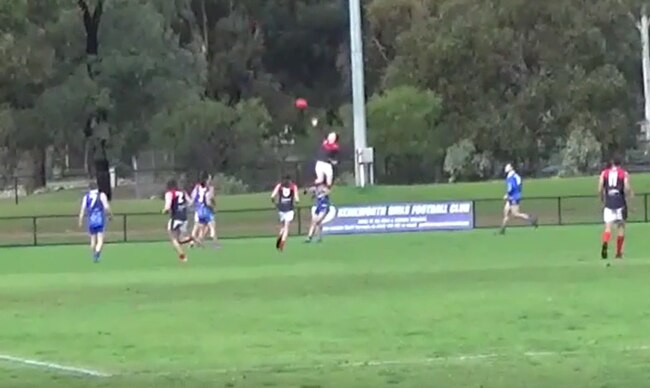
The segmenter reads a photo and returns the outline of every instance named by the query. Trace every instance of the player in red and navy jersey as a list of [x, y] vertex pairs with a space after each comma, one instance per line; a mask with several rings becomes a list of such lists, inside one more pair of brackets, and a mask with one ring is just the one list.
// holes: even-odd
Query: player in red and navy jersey
[[602, 242], [601, 255], [602, 259], [608, 259], [608, 247], [612, 232], [612, 227], [616, 226], [617, 231], [616, 248], [616, 258], [621, 259], [623, 256], [623, 252], [625, 225], [628, 213], [628, 200], [633, 196], [629, 175], [620, 165], [619, 160], [613, 160], [608, 167], [601, 172], [598, 183], [598, 192], [603, 202], [604, 207], [603, 212], [603, 217], [605, 228], [602, 237]]
[[299, 202], [299, 198], [297, 185], [292, 181], [290, 176], [286, 176], [282, 181], [276, 185], [271, 195], [271, 199], [276, 205], [278, 211], [281, 227], [276, 242], [276, 247], [279, 251], [283, 250], [289, 233], [290, 223], [294, 220], [295, 214], [295, 203]]
[[313, 186], [324, 184], [331, 188], [333, 184], [334, 167], [338, 162], [339, 147], [338, 136], [335, 132], [331, 132], [321, 144], [316, 158], [315, 169], [316, 179]]
[[187, 232], [188, 214], [188, 208], [191, 203], [191, 199], [187, 193], [183, 190], [178, 188], [176, 181], [172, 179], [167, 183], [167, 191], [165, 195], [165, 204], [162, 212], [169, 214], [170, 218], [167, 225], [167, 229], [170, 240], [178, 255], [181, 262], [185, 262], [187, 258], [182, 246], [194, 240], [190, 236], [186, 236]]

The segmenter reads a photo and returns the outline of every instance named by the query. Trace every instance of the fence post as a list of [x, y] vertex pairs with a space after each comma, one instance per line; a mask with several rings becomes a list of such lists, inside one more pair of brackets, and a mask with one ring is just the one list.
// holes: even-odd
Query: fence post
[[18, 191], [18, 177], [14, 177], [14, 190], [15, 204], [17, 205], [19, 204]]
[[302, 207], [297, 207], [298, 223], [298, 234], [299, 236], [302, 235], [302, 222], [301, 211]]
[[126, 242], [128, 241], [127, 224], [127, 214], [124, 214], [123, 217], [123, 241]]
[[475, 228], [476, 228], [476, 200], [472, 200], [472, 227]]
[[648, 216], [648, 195], [646, 192], [644, 195], [644, 221], [647, 223], [649, 221]]
[[558, 224], [561, 225], [563, 224], [562, 218], [561, 203], [562, 198], [563, 197], [559, 196], [557, 198], [557, 208]]
[[37, 217], [32, 217], [33, 236], [33, 245], [36, 246], [38, 245], [37, 230]]

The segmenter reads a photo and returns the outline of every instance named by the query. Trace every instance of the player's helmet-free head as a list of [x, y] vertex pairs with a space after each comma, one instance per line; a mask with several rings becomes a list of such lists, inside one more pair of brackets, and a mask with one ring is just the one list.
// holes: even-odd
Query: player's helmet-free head
[[178, 184], [176, 180], [175, 179], [171, 179], [167, 182], [167, 186], [166, 184], [168, 190], [174, 190], [178, 189]]
[[95, 181], [89, 181], [88, 185], [88, 189], [91, 190], [97, 190], [98, 188], [97, 182]]
[[621, 161], [619, 157], [613, 157], [610, 161], [610, 166], [613, 167], [620, 167], [621, 163]]
[[507, 174], [511, 172], [512, 171], [514, 171], [514, 168], [511, 163], [507, 163], [509, 164], [506, 164], [504, 168], [504, 172]]
[[207, 172], [202, 172], [200, 176], [200, 183], [204, 186], [208, 185], [211, 182], [212, 178], [211, 174], [210, 174]]
[[282, 185], [285, 187], [289, 187], [291, 185], [292, 181], [292, 180], [290, 175], [286, 175], [283, 179], [282, 181]]
[[331, 143], [334, 143], [338, 141], [338, 134], [335, 132], [330, 132], [327, 137], [327, 141]]

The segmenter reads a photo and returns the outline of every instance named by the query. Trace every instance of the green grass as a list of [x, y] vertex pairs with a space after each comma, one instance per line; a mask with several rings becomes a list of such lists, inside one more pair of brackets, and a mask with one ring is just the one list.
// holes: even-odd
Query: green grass
[[[17, 205], [8, 200], [0, 201], [0, 245], [33, 245], [35, 228], [37, 243], [80, 243], [86, 240], [85, 232], [77, 227], [76, 215], [81, 195], [80, 190], [27, 197]], [[503, 181], [493, 182], [407, 186], [379, 186], [363, 189], [348, 187], [336, 187], [332, 197], [334, 205], [397, 202], [477, 199], [475, 209], [477, 227], [493, 227], [501, 224], [503, 201]], [[525, 199], [522, 206], [523, 210], [539, 216], [541, 224], [575, 224], [601, 222], [601, 203], [595, 196], [595, 177], [527, 180], [525, 184]], [[277, 215], [270, 202], [268, 193], [225, 196], [218, 198], [218, 224], [220, 237], [250, 237], [269, 236], [276, 232]], [[124, 241], [126, 236], [127, 241], [146, 241], [166, 239], [166, 217], [159, 213], [162, 205], [161, 200], [124, 200], [119, 197], [113, 203], [114, 212], [118, 214], [109, 227], [109, 240], [114, 241]], [[644, 221], [649, 213], [647, 196], [642, 195], [631, 201], [630, 221]], [[637, 193], [650, 193], [650, 174], [638, 174], [632, 178]], [[304, 233], [310, 217], [309, 209], [302, 209], [298, 216], [300, 223], [294, 223], [294, 233]], [[35, 226], [33, 218], [6, 219], [12, 217], [38, 217]], [[41, 216], [54, 214], [59, 217], [40, 218]], [[304, 198], [303, 206], [307, 206], [310, 198]], [[564, 197], [558, 204], [557, 196]]]
[[627, 258], [606, 269], [598, 256], [600, 226], [512, 230], [506, 237], [495, 237], [491, 231], [381, 235], [329, 238], [322, 245], [309, 246], [292, 239], [283, 255], [272, 250], [272, 239], [227, 240], [222, 250], [194, 250], [188, 263], [179, 265], [167, 244], [127, 244], [108, 246], [101, 264], [93, 265], [84, 246], [2, 249], [0, 293], [0, 353], [100, 370], [116, 375], [108, 378], [74, 377], [54, 371], [0, 362], [1, 386], [66, 387], [206, 386], [223, 387], [469, 387], [500, 388], [595, 387], [638, 388], [650, 382], [650, 298], [649, 224], [629, 226]]
[[[332, 197], [338, 205], [349, 204], [408, 201], [428, 201], [470, 199], [500, 199], [504, 194], [504, 181], [491, 181], [489, 182], [403, 186], [378, 186], [362, 189], [351, 187], [336, 187]], [[12, 199], [0, 200], [0, 216], [27, 216], [56, 214], [75, 215], [78, 211], [82, 191], [71, 190], [42, 195], [38, 195], [21, 198], [19, 204], [15, 205]], [[596, 177], [565, 178], [557, 178], [525, 180], [525, 196], [530, 197], [544, 197], [585, 195], [595, 196]], [[269, 193], [224, 196], [218, 197], [218, 207], [220, 211], [269, 208]], [[113, 205], [116, 213], [126, 213], [159, 212], [162, 201], [122, 199], [118, 196]], [[635, 190], [639, 193], [650, 193], [650, 174], [636, 174], [632, 177]]]

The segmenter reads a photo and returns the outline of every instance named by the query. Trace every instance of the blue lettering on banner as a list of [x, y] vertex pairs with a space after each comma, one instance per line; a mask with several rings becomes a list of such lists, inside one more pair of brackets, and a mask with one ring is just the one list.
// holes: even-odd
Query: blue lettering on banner
[[362, 206], [349, 206], [339, 207], [331, 206], [329, 212], [324, 219], [323, 228], [323, 234], [350, 234], [373, 233], [385, 233], [419, 231], [452, 230], [466, 230], [474, 228], [474, 222], [472, 202], [411, 203], [381, 204]]

